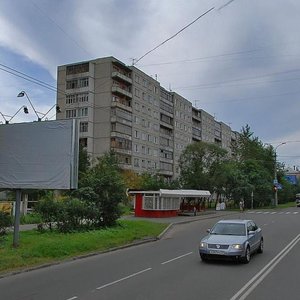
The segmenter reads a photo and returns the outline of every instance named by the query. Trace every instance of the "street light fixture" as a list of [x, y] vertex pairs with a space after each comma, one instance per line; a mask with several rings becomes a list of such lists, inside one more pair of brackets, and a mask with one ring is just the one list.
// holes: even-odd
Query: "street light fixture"
[[276, 206], [278, 205], [278, 201], [277, 186], [278, 182], [277, 177], [277, 155], [276, 151], [278, 148], [279, 147], [286, 144], [288, 142], [283, 142], [281, 143], [274, 148], [275, 155], [275, 159], [274, 176], [274, 205]]
[[21, 91], [17, 96], [18, 97], [22, 97], [26, 96], [26, 97], [28, 100], [31, 106], [37, 117], [38, 121], [41, 121], [41, 119], [34, 107], [30, 99], [25, 91]]

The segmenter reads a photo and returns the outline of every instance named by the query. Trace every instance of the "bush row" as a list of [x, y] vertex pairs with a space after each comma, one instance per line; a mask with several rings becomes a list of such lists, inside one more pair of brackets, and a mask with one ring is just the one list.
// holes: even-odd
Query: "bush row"
[[47, 228], [51, 230], [56, 229], [61, 232], [69, 232], [102, 228], [106, 226], [111, 226], [120, 215], [117, 210], [113, 218], [106, 217], [101, 206], [94, 202], [80, 200], [78, 199], [72, 199], [61, 201], [50, 199], [45, 199], [40, 201], [36, 207], [36, 211], [40, 214], [43, 221], [38, 227], [39, 230], [44, 230]]

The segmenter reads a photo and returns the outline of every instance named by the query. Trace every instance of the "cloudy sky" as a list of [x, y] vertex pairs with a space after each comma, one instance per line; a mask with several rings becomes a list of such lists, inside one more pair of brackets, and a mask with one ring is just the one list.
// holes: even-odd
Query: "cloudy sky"
[[[57, 66], [106, 56], [114, 56], [129, 65], [174, 35], [206, 12], [208, 13], [137, 62], [136, 66], [159, 81], [162, 86], [180, 94], [192, 102], [194, 106], [205, 110], [214, 116], [216, 120], [229, 124], [233, 130], [239, 131], [247, 124], [259, 139], [276, 147], [284, 142], [288, 143], [277, 148], [278, 159], [288, 166], [300, 166], [300, 82], [300, 0], [294, 0], [112, 0], [0, 0], [0, 111], [8, 120], [24, 105], [28, 106], [29, 114], [25, 115], [22, 110], [10, 122], [32, 121], [36, 118], [26, 97], [18, 98], [18, 92], [25, 90], [37, 112], [45, 113], [56, 103], [56, 78]], [[46, 117], [50, 118], [56, 113], [52, 109]], [[4, 121], [0, 114], [0, 121]]]

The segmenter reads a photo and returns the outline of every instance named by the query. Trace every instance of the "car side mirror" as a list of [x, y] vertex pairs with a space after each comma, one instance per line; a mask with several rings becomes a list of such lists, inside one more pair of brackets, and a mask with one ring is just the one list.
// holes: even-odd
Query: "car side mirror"
[[211, 232], [211, 229], [208, 229], [206, 230], [208, 234], [209, 233]]
[[249, 230], [248, 235], [254, 235], [255, 233], [255, 231], [250, 231]]

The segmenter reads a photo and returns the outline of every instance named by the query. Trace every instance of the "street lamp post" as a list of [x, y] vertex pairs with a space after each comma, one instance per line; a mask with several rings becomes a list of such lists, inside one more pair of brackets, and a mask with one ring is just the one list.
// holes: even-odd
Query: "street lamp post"
[[30, 99], [25, 91], [21, 91], [17, 96], [18, 97], [22, 97], [26, 96], [26, 97], [28, 100], [31, 106], [37, 117], [38, 121], [41, 121], [41, 119], [34, 107]]
[[275, 159], [274, 176], [274, 205], [276, 206], [278, 205], [278, 201], [277, 186], [278, 181], [277, 178], [277, 154], [276, 152], [278, 147], [279, 147], [286, 144], [286, 142], [283, 142], [281, 143], [275, 147], [274, 151], [275, 153]]
[[56, 108], [56, 113], [60, 113], [61, 112], [60, 107], [56, 104], [55, 104], [45, 113], [39, 113], [44, 115], [43, 116], [41, 119], [41, 120], [45, 118], [53, 108]]
[[[10, 121], [19, 113], [22, 108], [25, 114], [28, 114], [28, 109], [27, 107], [23, 105], [23, 106], [20, 107], [16, 113], [12, 116], [6, 115], [1, 112], [0, 113], [4, 120], [5, 120], [5, 124], [9, 124]], [[10, 119], [5, 119], [8, 118]]]

